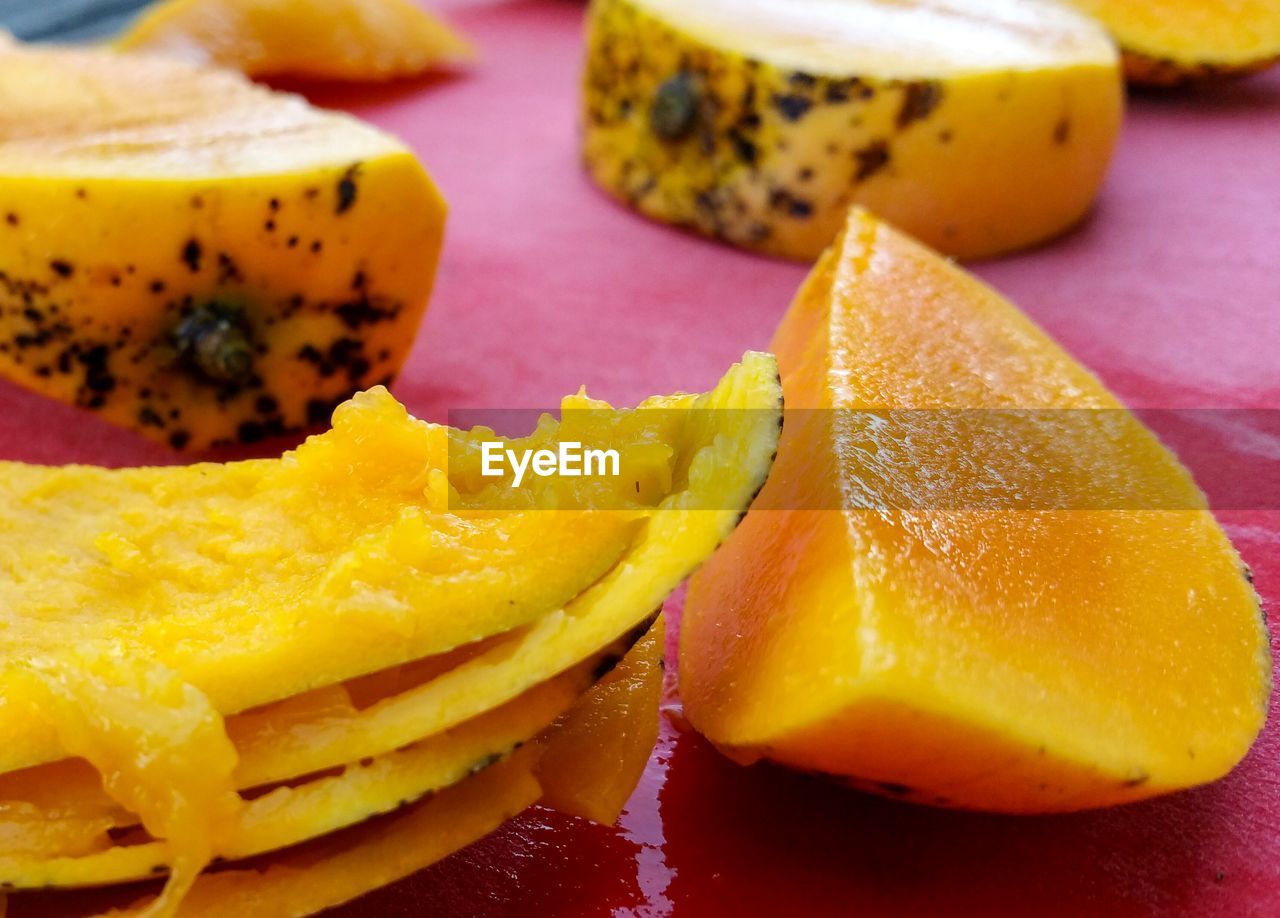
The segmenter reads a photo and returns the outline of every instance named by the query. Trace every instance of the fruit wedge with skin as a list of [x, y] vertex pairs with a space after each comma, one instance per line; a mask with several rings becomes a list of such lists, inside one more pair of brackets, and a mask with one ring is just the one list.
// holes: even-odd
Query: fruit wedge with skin
[[0, 115], [0, 376], [181, 449], [247, 441], [326, 422], [333, 406], [355, 391], [392, 378], [403, 363], [432, 288], [445, 220], [445, 204], [415, 154], [395, 139], [346, 115], [314, 109], [301, 98], [256, 87], [239, 75], [141, 55], [13, 45], [0, 51], [0, 92], [8, 101]]
[[1257, 72], [1280, 60], [1280, 6], [1271, 0], [1146, 0], [1140, 3], [1123, 0], [1070, 0], [1071, 4], [1095, 18], [1108, 30], [1122, 50], [1125, 74], [1130, 83], [1153, 86], [1172, 86]]
[[[1006, 300], [933, 252], [855, 208], [841, 237], [815, 266], [774, 337], [790, 414], [773, 475], [743, 526], [692, 581], [681, 628], [680, 685], [687, 716], [719, 748], [743, 762], [762, 758], [848, 780], [874, 791], [925, 803], [1008, 812], [1066, 811], [1122, 803], [1211, 781], [1228, 772], [1248, 750], [1264, 720], [1272, 670], [1264, 622], [1246, 571], [1186, 470], [1098, 381]], [[1126, 504], [1131, 481], [1150, 489]], [[1038, 409], [999, 420], [1000, 409]], [[1007, 472], [1003, 483], [980, 470]]]
[[977, 259], [1037, 244], [1062, 232], [1085, 216], [1104, 176], [1122, 119], [1123, 91], [1117, 52], [1098, 24], [1050, 0], [911, 0], [712, 0], [695, 4], [672, 0], [593, 0], [590, 8], [583, 108], [586, 169], [612, 195], [648, 216], [756, 251], [807, 260], [815, 258], [839, 231], [850, 203], [861, 204], [950, 255]]
[[541, 804], [606, 825], [614, 824], [641, 777], [657, 742], [659, 709], [663, 688], [665, 637], [665, 620], [660, 617], [642, 640], [634, 646], [618, 666], [558, 720], [543, 736], [544, 750], [540, 757], [536, 775], [543, 789]]
[[380, 81], [468, 63], [476, 56], [471, 45], [444, 22], [409, 0], [166, 0], [149, 9], [113, 43], [119, 50], [158, 53], [190, 61], [235, 69], [254, 77], [297, 77], [343, 80]]

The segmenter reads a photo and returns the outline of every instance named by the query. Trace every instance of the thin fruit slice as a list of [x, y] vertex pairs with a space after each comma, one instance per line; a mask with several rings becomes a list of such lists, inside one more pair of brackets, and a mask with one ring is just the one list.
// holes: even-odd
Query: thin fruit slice
[[49, 468], [2, 463], [0, 541], [5, 547], [5, 567], [0, 578], [0, 725], [8, 739], [0, 755], [0, 772], [59, 758], [62, 749], [37, 716], [39, 705], [12, 682], [24, 657], [94, 642], [111, 642], [129, 654], [154, 657], [196, 686], [224, 715], [511, 630], [560, 607], [611, 568], [629, 548], [640, 520], [635, 510], [451, 511], [447, 476], [448, 428], [413, 420], [382, 388], [362, 394], [336, 411], [333, 428], [280, 459], [153, 469]]
[[1069, 228], [1086, 213], [1102, 181], [1122, 119], [1122, 91], [1117, 52], [1098, 25], [1050, 0], [705, 0], [593, 0], [590, 13], [584, 108], [586, 168], [603, 188], [646, 215], [754, 250], [802, 259], [814, 259], [839, 231], [850, 202], [860, 203], [950, 255], [979, 258], [1039, 243]]
[[1141, 85], [1169, 86], [1228, 76], [1238, 76], [1262, 70], [1280, 59], [1280, 5], [1270, 0], [1159, 0], [1069, 0], [1074, 6], [1099, 20], [1122, 48], [1126, 79]]
[[[578, 673], [538, 686], [516, 700], [452, 730], [393, 753], [349, 765], [337, 775], [320, 777], [294, 786], [281, 786], [244, 803], [218, 839], [209, 841], [207, 855], [235, 861], [297, 844], [388, 812], [461, 781], [503, 759], [548, 726], [581, 695], [583, 687]], [[0, 857], [0, 882], [13, 889], [63, 888], [115, 884], [146, 879], [172, 867], [179, 850], [166, 840], [118, 846], [80, 856], [34, 857]], [[196, 873], [183, 874], [189, 885]], [[191, 830], [200, 831], [196, 821]]]
[[616, 668], [567, 711], [542, 737], [544, 747], [536, 772], [543, 789], [542, 804], [607, 825], [614, 824], [637, 784], [652, 753], [658, 736], [659, 706], [663, 689], [664, 619], [660, 616], [643, 639], [623, 658]]
[[475, 53], [470, 44], [445, 23], [408, 0], [167, 0], [150, 9], [114, 42], [120, 50], [156, 52], [190, 61], [233, 68], [253, 77], [289, 76], [345, 80], [380, 80], [408, 76], [472, 61]]
[[407, 353], [432, 286], [445, 220], [445, 205], [421, 164], [402, 143], [348, 116], [317, 110], [300, 98], [255, 87], [240, 76], [177, 62], [94, 50], [13, 47], [0, 56], [0, 273], [0, 374], [42, 394], [82, 407], [178, 448], [244, 441], [324, 422], [334, 405], [358, 389], [395, 376]]
[[262, 781], [307, 770], [348, 762], [353, 749], [375, 754], [433, 734], [500, 705], [597, 652], [630, 630], [636, 639], [648, 629], [654, 609], [719, 546], [736, 525], [768, 475], [778, 440], [782, 406], [773, 357], [751, 353], [725, 375], [714, 391], [693, 401], [678, 455], [679, 476], [670, 495], [660, 502], [624, 559], [563, 609], [546, 615], [519, 632], [502, 639], [436, 679], [349, 716], [333, 718], [305, 732], [305, 741], [267, 747], [254, 757], [253, 781]]
[[[1100, 383], [1007, 301], [937, 255], [856, 209], [842, 235], [811, 273], [775, 336], [791, 419], [760, 507], [693, 581], [681, 625], [680, 684], [687, 715], [695, 726], [734, 758], [760, 758], [851, 779], [875, 790], [927, 803], [1016, 812], [1070, 810], [1125, 802], [1214, 780], [1240, 761], [1264, 722], [1271, 670], [1266, 634], [1245, 569], [1184, 468]], [[1129, 481], [1146, 488], [1124, 504]]]

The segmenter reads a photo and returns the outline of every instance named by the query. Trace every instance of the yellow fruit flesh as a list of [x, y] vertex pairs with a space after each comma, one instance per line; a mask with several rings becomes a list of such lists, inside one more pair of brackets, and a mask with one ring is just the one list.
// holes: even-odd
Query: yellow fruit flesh
[[1130, 81], [1150, 85], [1171, 85], [1221, 76], [1252, 72], [1274, 63], [1280, 56], [1280, 6], [1270, 0], [1148, 0], [1138, 3], [1121, 0], [1070, 0], [1071, 4], [1102, 22], [1125, 53], [1125, 71]]
[[380, 80], [405, 76], [472, 60], [476, 54], [468, 42], [443, 22], [408, 0], [167, 0], [149, 10], [114, 42], [120, 50], [153, 52], [236, 69], [254, 77], [287, 76], [349, 80]]
[[665, 648], [665, 622], [660, 616], [643, 639], [624, 657], [618, 666], [567, 712], [542, 736], [543, 749], [536, 772], [543, 789], [542, 804], [605, 825], [613, 825], [637, 785], [657, 741], [659, 708], [663, 689], [663, 656]]
[[57, 745], [39, 723], [29, 698], [13, 687], [24, 657], [86, 642], [114, 641], [134, 654], [150, 653], [205, 693], [221, 713], [230, 713], [511, 630], [562, 606], [616, 563], [635, 537], [635, 511], [450, 511], [447, 490], [447, 429], [412, 420], [384, 389], [360, 395], [335, 413], [335, 427], [281, 459], [157, 469], [42, 468], [6, 463], [0, 494], [7, 511], [0, 522], [6, 557], [0, 588], [6, 626], [0, 638], [0, 721], [13, 739], [0, 754], [5, 771], [57, 757]]
[[[693, 724], [737, 758], [773, 760], [862, 782], [924, 802], [1018, 812], [1066, 810], [1123, 802], [1213, 780], [1228, 771], [1247, 751], [1264, 719], [1271, 661], [1256, 599], [1238, 558], [1183, 468], [1101, 385], [1006, 301], [929, 251], [855, 210], [844, 235], [816, 267], [775, 336], [789, 406], [804, 420], [788, 427], [762, 505], [781, 509], [755, 512], [692, 583], [682, 630], [681, 690]], [[942, 416], [973, 418], [961, 408], [1108, 409], [1106, 426], [1054, 427], [1058, 412], [1035, 414], [1027, 427], [990, 428], [1006, 438], [944, 437], [932, 411], [883, 414], [879, 425], [845, 409], [947, 409]], [[986, 481], [981, 471], [1020, 455], [1033, 459], [989, 505], [936, 507], [931, 482], [966, 499]], [[1109, 498], [1119, 474], [1150, 484], [1180, 509], [1088, 509]], [[1071, 509], [1028, 509], [1017, 493], [1054, 494], [1059, 487], [1078, 501]]]
[[0, 52], [0, 92], [8, 100], [0, 124], [0, 374], [38, 392], [94, 411], [104, 418], [182, 449], [242, 441], [325, 422], [332, 406], [360, 388], [391, 378], [403, 363], [431, 289], [443, 232], [445, 205], [420, 163], [403, 144], [347, 116], [316, 110], [301, 99], [255, 87], [237, 75], [162, 60], [85, 50], [14, 48]]
[[890, 2], [879, 0], [679, 3], [675, 0], [592, 0], [584, 83], [585, 157], [589, 172], [607, 191], [649, 216], [759, 251], [803, 259], [815, 258], [839, 231], [850, 202], [861, 204], [950, 255], [983, 257], [1038, 243], [1068, 228], [1085, 214], [1101, 183], [1120, 124], [1122, 89], [1116, 52], [1098, 26], [1054, 3]]

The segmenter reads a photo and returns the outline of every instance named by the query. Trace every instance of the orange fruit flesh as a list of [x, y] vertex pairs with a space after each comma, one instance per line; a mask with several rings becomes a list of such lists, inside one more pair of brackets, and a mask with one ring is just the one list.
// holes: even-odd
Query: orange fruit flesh
[[344, 80], [386, 80], [468, 62], [476, 56], [471, 44], [444, 22], [408, 0], [171, 0], [155, 5], [114, 42], [120, 50], [154, 52], [236, 69], [255, 77], [290, 76]]
[[[1017, 811], [1069, 810], [1122, 802], [1216, 779], [1240, 760], [1263, 723], [1271, 673], [1266, 634], [1243, 566], [1184, 469], [1097, 381], [1006, 300], [925, 248], [855, 209], [841, 238], [816, 266], [774, 337], [790, 413], [774, 471], [756, 506], [743, 525], [692, 582], [681, 636], [681, 687], [690, 721], [731, 755], [748, 760], [761, 757], [878, 786], [913, 799], [981, 809]], [[875, 426], [855, 411], [865, 409], [1110, 409], [1100, 416], [1046, 412], [980, 431], [985, 438], [945, 436], [938, 417], [981, 428], [982, 411], [882, 411]], [[1181, 509], [1099, 509], [1134, 479]], [[985, 505], [929, 503], [940, 496], [980, 494], [989, 466], [1016, 473]], [[1038, 494], [1075, 496], [1075, 505], [1026, 506], [1017, 495], [1027, 488]], [[1105, 424], [1059, 423], [1062, 418], [1105, 417]]]

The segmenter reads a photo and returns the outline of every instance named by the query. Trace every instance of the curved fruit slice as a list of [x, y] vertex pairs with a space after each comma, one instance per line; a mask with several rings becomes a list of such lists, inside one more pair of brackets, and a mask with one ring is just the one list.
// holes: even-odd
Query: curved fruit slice
[[238, 75], [157, 59], [93, 50], [14, 48], [0, 53], [0, 93], [7, 99], [0, 124], [0, 374], [45, 395], [93, 410], [107, 419], [179, 448], [242, 441], [325, 422], [334, 404], [359, 389], [394, 376], [406, 356], [432, 287], [446, 208], [422, 165], [402, 143], [347, 116], [313, 109], [302, 99], [253, 86]]
[[168, 0], [149, 10], [114, 43], [120, 50], [157, 52], [198, 63], [209, 63], [237, 69], [253, 77], [292, 76], [349, 80], [379, 80], [412, 75], [473, 60], [474, 51], [468, 42], [440, 20], [408, 0]]
[[542, 804], [606, 825], [614, 824], [635, 788], [657, 743], [659, 708], [663, 687], [663, 657], [666, 637], [664, 619], [660, 616], [645, 636], [621, 661], [617, 667], [557, 720], [542, 738], [544, 748], [535, 773], [543, 789]]
[[[1264, 720], [1271, 662], [1258, 604], [1240, 561], [1185, 470], [1093, 377], [1011, 305], [969, 275], [856, 209], [844, 233], [811, 274], [774, 337], [792, 416], [760, 507], [692, 582], [682, 624], [680, 685], [687, 715], [697, 728], [735, 758], [760, 758], [852, 779], [874, 790], [928, 803], [1019, 812], [1070, 810], [1129, 801], [1213, 780], [1228, 771], [1247, 751]], [[1135, 481], [1165, 503], [1115, 503]], [[1041, 409], [1003, 415], [993, 409]]]
[[672, 494], [661, 501], [624, 559], [563, 609], [549, 614], [429, 682], [346, 717], [338, 716], [307, 730], [297, 742], [265, 748], [255, 757], [254, 782], [320, 768], [347, 762], [353, 748], [376, 754], [438, 732], [505, 702], [595, 653], [630, 630], [636, 639], [648, 629], [655, 608], [714, 551], [735, 526], [768, 475], [779, 434], [782, 406], [774, 359], [764, 354], [749, 354], [723, 378], [714, 391], [693, 401], [676, 466], [682, 470]]
[[[351, 764], [336, 775], [322, 777], [294, 786], [280, 786], [244, 804], [208, 853], [233, 861], [294, 845], [388, 812], [458, 782], [506, 757], [546, 727], [578, 698], [583, 689], [578, 673], [534, 688], [517, 700], [439, 735], [393, 753]], [[41, 857], [0, 857], [0, 882], [13, 889], [61, 888], [122, 883], [150, 878], [168, 868], [178, 850], [166, 840], [124, 845], [80, 856]]]
[[860, 203], [950, 255], [985, 257], [1037, 243], [1066, 230], [1085, 214], [1101, 183], [1121, 122], [1122, 88], [1116, 51], [1098, 25], [1050, 0], [911, 0], [764, 0], [706, 0], [592, 0], [584, 102], [586, 166], [600, 186], [643, 213], [750, 249], [807, 260], [817, 256], [838, 232], [850, 202]]
[[1280, 6], [1270, 0], [1237, 0], [1227, 5], [1218, 0], [1145, 0], [1139, 4], [1127, 0], [1069, 0], [1075, 6], [1096, 18], [1106, 27], [1123, 50], [1125, 75], [1131, 82], [1147, 85], [1168, 86], [1220, 77], [1246, 74], [1265, 68], [1280, 58]]
[[8, 739], [0, 755], [0, 771], [60, 758], [60, 747], [41, 722], [29, 693], [13, 688], [23, 657], [106, 640], [130, 653], [153, 656], [207, 695], [217, 710], [227, 714], [508, 631], [560, 607], [611, 568], [632, 544], [639, 511], [451, 511], [447, 475], [448, 429], [412, 419], [382, 388], [361, 394], [335, 412], [334, 428], [279, 459], [152, 469], [46, 468], [4, 462], [0, 491], [6, 511], [0, 522], [7, 563], [0, 580], [0, 726]]

